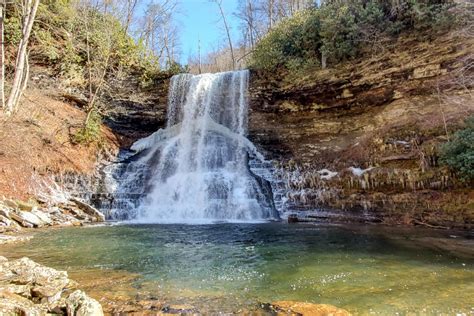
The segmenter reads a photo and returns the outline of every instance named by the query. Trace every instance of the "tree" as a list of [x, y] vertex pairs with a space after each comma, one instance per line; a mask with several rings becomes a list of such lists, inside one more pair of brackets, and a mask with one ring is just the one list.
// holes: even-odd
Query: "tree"
[[3, 109], [5, 106], [5, 89], [4, 85], [5, 81], [5, 65], [4, 42], [4, 22], [6, 5], [6, 1], [4, 0], [0, 0], [0, 107]]
[[22, 30], [22, 36], [19, 45], [15, 65], [15, 72], [13, 81], [6, 107], [6, 112], [11, 115], [18, 103], [27, 83], [29, 71], [27, 47], [28, 49], [28, 43], [40, 0], [22, 0], [20, 3], [22, 15], [22, 22], [21, 26]]
[[216, 3], [219, 9], [223, 23], [226, 33], [230, 51], [232, 60], [233, 68], [234, 71], [236, 67], [236, 61], [230, 33], [230, 31], [225, 14], [223, 10], [222, 4], [222, 0], [212, 0], [210, 1]]
[[136, 8], [140, 1], [138, 0], [125, 0], [125, 11], [124, 30], [127, 34], [132, 23], [133, 18]]
[[98, 15], [86, 2], [81, 9], [84, 23], [85, 41], [85, 47], [87, 75], [88, 95], [87, 113], [84, 125], [84, 129], [88, 129], [92, 118], [97, 109], [96, 102], [102, 91], [106, 76], [110, 69], [111, 63], [110, 63], [113, 52], [113, 42], [112, 25], [108, 25], [113, 21], [106, 15]]
[[148, 50], [150, 56], [156, 56], [161, 66], [165, 68], [171, 66], [177, 58], [178, 50], [178, 30], [174, 23], [174, 16], [178, 3], [173, 0], [164, 0], [159, 3], [149, 2], [142, 17], [141, 26], [142, 31], [140, 35], [140, 39]]

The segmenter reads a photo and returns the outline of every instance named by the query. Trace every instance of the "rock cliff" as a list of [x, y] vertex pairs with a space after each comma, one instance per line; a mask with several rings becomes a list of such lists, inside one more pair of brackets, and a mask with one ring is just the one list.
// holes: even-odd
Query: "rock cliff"
[[422, 41], [412, 36], [401, 37], [393, 46], [387, 47], [385, 52], [323, 70], [318, 70], [297, 78], [276, 78], [273, 74], [253, 73], [251, 85], [251, 112], [249, 116], [249, 138], [275, 162], [277, 178], [286, 193], [286, 205], [295, 210], [314, 210], [320, 208], [339, 210], [339, 219], [352, 218], [390, 223], [420, 224], [431, 226], [472, 227], [474, 219], [474, 191], [471, 184], [462, 183], [451, 173], [438, 164], [438, 145], [446, 140], [465, 118], [474, 112], [474, 102], [472, 94], [474, 72], [473, 63], [474, 40], [459, 34], [449, 34], [427, 41]]
[[[292, 77], [252, 71], [250, 88], [249, 137], [275, 166], [275, 185], [283, 195], [284, 208], [297, 211], [310, 211], [309, 218], [324, 219], [328, 213], [312, 212], [323, 209], [332, 211], [331, 215], [338, 221], [352, 220], [445, 227], [471, 228], [474, 220], [474, 191], [471, 184], [460, 182], [456, 176], [438, 163], [439, 145], [447, 141], [454, 131], [461, 127], [465, 118], [474, 113], [474, 101], [472, 95], [474, 72], [473, 65], [474, 38], [455, 32], [429, 39], [412, 34], [400, 37], [397, 42], [387, 45], [384, 51], [322, 70], [304, 71]], [[113, 129], [124, 147], [164, 126], [166, 118], [168, 78], [160, 78], [146, 94], [135, 103], [132, 93], [105, 118], [107, 125]], [[113, 102], [119, 105], [120, 98]]]

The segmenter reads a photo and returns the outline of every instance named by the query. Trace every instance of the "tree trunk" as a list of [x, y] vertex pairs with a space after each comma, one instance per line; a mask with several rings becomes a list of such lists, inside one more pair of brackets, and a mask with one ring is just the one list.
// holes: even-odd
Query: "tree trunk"
[[38, 7], [40, 0], [26, 0], [24, 3], [25, 13], [22, 30], [23, 35], [20, 41], [18, 50], [14, 77], [11, 90], [6, 107], [6, 112], [10, 114], [13, 112], [21, 96], [23, 87], [27, 84], [23, 81], [28, 81], [27, 74], [25, 71], [25, 67], [27, 55], [27, 51], [28, 43]]
[[215, 1], [218, 6], [222, 17], [228, 40], [231, 53], [232, 63], [233, 70], [235, 70], [236, 64], [234, 52], [233, 48], [232, 41], [230, 34], [230, 32], [225, 15], [222, 7], [222, 3], [218, 0], [216, 1]]
[[5, 68], [4, 45], [4, 21], [6, 5], [5, 0], [0, 0], [0, 69], [0, 107], [3, 109], [5, 106], [5, 85], [4, 87], [5, 79]]
[[127, 12], [125, 24], [125, 33], [128, 34], [129, 29], [132, 22], [132, 21], [137, 4], [138, 0], [128, 0], [127, 3]]
[[269, 23], [268, 28], [269, 30], [273, 28], [273, 12], [274, 2], [273, 0], [269, 0], [268, 3], [268, 13]]

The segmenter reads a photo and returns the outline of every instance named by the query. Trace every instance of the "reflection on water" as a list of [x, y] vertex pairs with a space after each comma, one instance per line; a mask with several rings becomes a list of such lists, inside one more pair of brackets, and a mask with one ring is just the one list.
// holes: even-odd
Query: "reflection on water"
[[124, 294], [129, 291], [131, 296], [139, 292], [162, 299], [169, 303], [190, 304], [204, 312], [233, 311], [254, 306], [259, 302], [269, 302], [277, 300], [293, 300], [332, 304], [358, 314], [386, 314], [414, 312], [429, 314], [473, 313], [474, 274], [473, 241], [451, 233], [428, 230], [408, 230], [361, 226], [286, 225], [277, 223], [265, 224], [173, 225], [150, 225], [74, 228], [41, 232], [29, 243], [0, 248], [0, 254], [11, 258], [27, 256], [45, 265], [70, 271], [72, 277], [86, 279], [97, 271], [120, 273], [132, 275], [122, 286], [97, 287], [93, 296]]

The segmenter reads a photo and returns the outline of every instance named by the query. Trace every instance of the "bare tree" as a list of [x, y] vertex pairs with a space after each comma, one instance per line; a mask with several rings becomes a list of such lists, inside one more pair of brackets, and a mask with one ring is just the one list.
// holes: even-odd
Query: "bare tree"
[[262, 21], [258, 15], [257, 7], [253, 0], [242, 0], [239, 4], [238, 12], [234, 15], [242, 21], [241, 27], [245, 46], [251, 49], [253, 48], [255, 44], [260, 38], [260, 34], [258, 25], [258, 21]]
[[130, 27], [132, 23], [133, 17], [135, 13], [136, 8], [140, 1], [138, 0], [125, 0], [125, 12], [124, 27], [125, 33], [128, 33]]
[[277, 23], [284, 18], [289, 17], [300, 11], [315, 5], [315, 2], [310, 0], [240, 0], [238, 12], [234, 15], [242, 21], [241, 26], [244, 41], [244, 45], [252, 49], [257, 42]]
[[4, 0], [0, 0], [0, 69], [0, 107], [3, 109], [5, 106], [5, 89], [4, 85], [5, 81], [5, 64], [4, 41], [4, 22], [6, 5], [6, 1]]
[[[80, 7], [83, 19], [83, 25], [85, 33], [85, 54], [87, 59], [86, 64], [87, 77], [88, 95], [88, 99], [86, 111], [87, 114], [84, 123], [84, 128], [88, 127], [93, 113], [97, 110], [97, 100], [100, 96], [104, 86], [107, 73], [110, 71], [111, 62], [111, 57], [113, 53], [113, 45], [114, 47], [112, 32], [108, 26], [107, 28], [108, 19], [106, 15], [102, 16], [100, 20], [95, 20], [90, 16], [95, 13], [91, 3], [86, 0]], [[91, 35], [101, 36], [101, 48], [99, 49], [91, 46]], [[93, 23], [100, 23], [98, 25]]]
[[202, 61], [201, 48], [201, 44], [200, 37], [198, 37], [198, 73], [201, 74], [202, 72]]
[[27, 51], [28, 43], [31, 32], [40, 0], [23, 0], [20, 4], [22, 12], [22, 36], [19, 44], [15, 66], [15, 72], [11, 90], [9, 96], [6, 107], [6, 112], [11, 114], [14, 110], [19, 101], [27, 82], [29, 69], [28, 62], [28, 56]]
[[165, 0], [158, 3], [152, 1], [148, 3], [141, 21], [141, 27], [142, 31], [140, 35], [140, 39], [148, 50], [150, 56], [155, 56], [163, 67], [170, 66], [177, 58], [179, 49], [178, 36], [178, 30], [174, 22], [174, 15], [177, 10], [178, 1], [173, 0]]
[[236, 61], [234, 53], [230, 31], [224, 11], [222, 5], [222, 0], [212, 0], [210, 1], [216, 3], [219, 9], [223, 23], [226, 33], [229, 46], [232, 60], [233, 68], [234, 71], [236, 67]]

